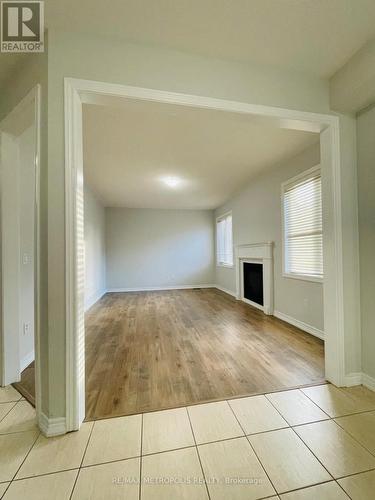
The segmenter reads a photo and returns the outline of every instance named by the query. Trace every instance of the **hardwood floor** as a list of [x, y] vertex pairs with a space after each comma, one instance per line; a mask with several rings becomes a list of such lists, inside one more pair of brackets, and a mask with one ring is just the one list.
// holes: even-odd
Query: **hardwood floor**
[[20, 382], [14, 383], [13, 385], [22, 395], [27, 400], [35, 407], [35, 364], [33, 361], [29, 366], [25, 368], [21, 374], [21, 378]]
[[86, 420], [137, 413], [283, 389], [324, 382], [324, 345], [322, 341], [273, 317], [266, 316], [260, 311], [234, 299], [228, 295], [215, 289], [200, 289], [131, 293], [108, 293], [86, 313]]

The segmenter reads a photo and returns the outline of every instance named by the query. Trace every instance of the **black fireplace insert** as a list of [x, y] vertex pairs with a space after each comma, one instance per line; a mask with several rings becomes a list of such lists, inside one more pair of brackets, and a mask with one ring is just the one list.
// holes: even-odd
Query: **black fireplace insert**
[[243, 272], [244, 294], [244, 298], [245, 298], [262, 306], [264, 305], [263, 290], [263, 266], [262, 264], [243, 262]]

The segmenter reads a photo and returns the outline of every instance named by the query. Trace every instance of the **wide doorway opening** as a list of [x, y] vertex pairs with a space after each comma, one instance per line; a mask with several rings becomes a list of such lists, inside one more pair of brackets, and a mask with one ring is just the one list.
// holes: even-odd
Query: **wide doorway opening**
[[[85, 103], [82, 108], [85, 281], [85, 419], [91, 420], [192, 405], [324, 383], [324, 316], [323, 277], [315, 260], [322, 261], [322, 201], [316, 186], [308, 187], [317, 177], [308, 173], [320, 167], [320, 136], [318, 132], [285, 129], [248, 115], [134, 99], [112, 98], [106, 103]], [[305, 181], [310, 200], [294, 191], [295, 204], [291, 207], [288, 221], [285, 214], [286, 192]], [[305, 228], [296, 243], [286, 229], [293, 223], [309, 225], [312, 219], [317, 224]], [[321, 235], [312, 242], [303, 240], [305, 231]], [[285, 263], [303, 268], [286, 271]]]

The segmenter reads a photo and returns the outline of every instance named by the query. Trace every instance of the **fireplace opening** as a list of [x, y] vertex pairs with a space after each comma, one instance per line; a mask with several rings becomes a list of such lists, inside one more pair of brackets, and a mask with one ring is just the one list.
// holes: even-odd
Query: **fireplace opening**
[[263, 266], [262, 264], [243, 262], [243, 280], [244, 290], [243, 288], [244, 298], [245, 298], [262, 306], [264, 305], [263, 290]]

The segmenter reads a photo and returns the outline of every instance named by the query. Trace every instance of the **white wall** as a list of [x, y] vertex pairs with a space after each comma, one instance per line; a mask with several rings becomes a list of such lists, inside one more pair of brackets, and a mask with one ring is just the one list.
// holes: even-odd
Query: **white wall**
[[85, 185], [84, 196], [84, 226], [85, 248], [85, 308], [88, 309], [93, 304], [105, 293], [106, 287], [105, 237], [105, 210], [96, 197], [89, 188]]
[[[319, 143], [297, 156], [282, 164], [276, 166], [252, 180], [246, 188], [240, 192], [231, 200], [223, 206], [216, 210], [216, 216], [231, 210], [233, 215], [233, 227], [234, 245], [257, 243], [268, 241], [274, 241], [274, 267], [275, 287], [274, 292], [275, 310], [315, 328], [324, 331], [323, 300], [323, 284], [287, 278], [282, 277], [282, 233], [281, 210], [281, 183], [301, 172], [319, 163], [320, 159]], [[216, 282], [219, 286], [232, 292], [236, 292], [235, 269], [231, 268], [216, 267]]]
[[24, 131], [19, 138], [20, 164], [20, 196], [19, 200], [20, 204], [20, 305], [19, 313], [20, 317], [20, 353], [21, 371], [34, 360], [34, 227], [35, 179], [34, 161], [35, 135], [35, 129], [32, 125]]
[[144, 289], [158, 287], [198, 286], [214, 283], [214, 244], [213, 211], [209, 210], [167, 210], [107, 208], [106, 213], [107, 245], [107, 289]]
[[373, 108], [359, 115], [357, 121], [358, 180], [359, 219], [360, 253], [360, 273], [361, 307], [362, 353], [362, 372], [375, 379], [375, 337], [374, 333], [375, 317], [375, 266], [374, 262], [375, 246], [375, 106]]

